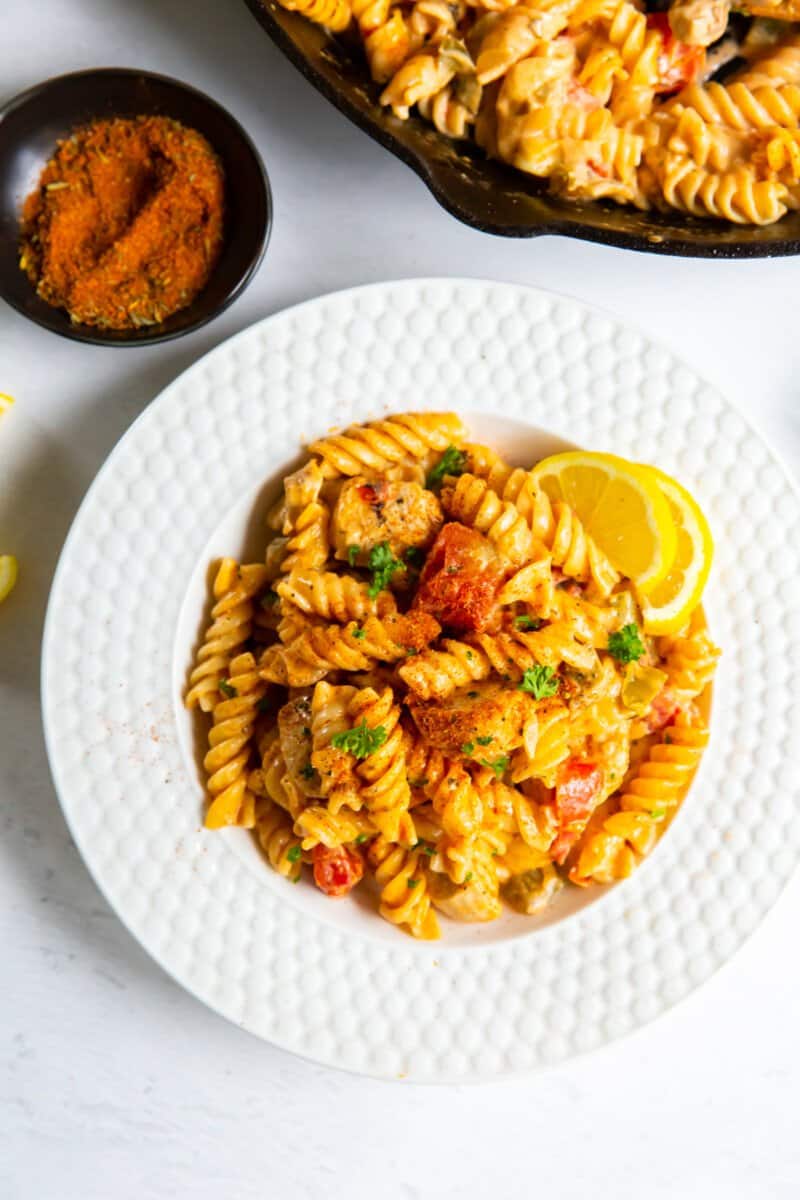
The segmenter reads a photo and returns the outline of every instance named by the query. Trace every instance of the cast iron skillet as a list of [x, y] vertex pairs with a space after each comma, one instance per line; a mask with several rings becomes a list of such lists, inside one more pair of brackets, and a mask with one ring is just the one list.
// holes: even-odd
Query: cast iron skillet
[[[49, 79], [13, 99], [0, 110], [0, 296], [24, 315], [53, 332], [78, 341], [100, 345], [139, 346], [170, 340], [202, 326], [227, 308], [244, 290], [261, 262], [268, 240], [273, 213], [268, 179], [257, 150], [238, 122], [215, 101], [193, 88], [167, 77], [137, 70], [111, 68], [78, 72]], [[77, 127], [98, 118], [153, 114], [169, 116], [204, 134], [221, 159], [226, 177], [226, 218], [224, 247], [207, 285], [191, 304], [155, 327], [121, 332], [71, 323], [67, 313], [42, 301], [19, 266], [19, 224], [21, 205], [37, 181], [58, 140], [70, 134]]]
[[411, 167], [420, 176], [442, 206], [461, 221], [484, 232], [511, 237], [534, 237], [544, 234], [557, 234], [630, 249], [676, 255], [721, 258], [749, 258], [800, 254], [800, 212], [790, 213], [775, 225], [766, 227], [738, 227], [712, 220], [704, 221], [680, 214], [652, 214], [604, 202], [567, 203], [548, 195], [538, 182], [502, 164], [486, 159], [477, 148], [449, 140], [417, 118], [399, 121], [378, 104], [379, 87], [370, 82], [366, 64], [356, 44], [329, 36], [324, 30], [296, 14], [282, 9], [275, 0], [244, 0], [273, 41], [315, 87], [358, 126]]

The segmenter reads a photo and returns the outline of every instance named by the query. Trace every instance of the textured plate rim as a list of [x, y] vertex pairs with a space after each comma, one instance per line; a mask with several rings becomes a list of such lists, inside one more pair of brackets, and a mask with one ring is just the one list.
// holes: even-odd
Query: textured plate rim
[[[595, 318], [611, 326], [616, 334], [632, 334], [648, 349], [663, 352], [676, 366], [684, 366], [670, 351], [603, 309], [545, 290], [481, 279], [443, 277], [423, 279], [405, 279], [361, 286], [307, 300], [265, 318], [212, 349], [171, 382], [140, 415], [110, 453], [86, 493], [67, 536], [54, 575], [44, 628], [41, 681], [44, 734], [53, 779], [67, 825], [94, 881], [125, 926], [153, 959], [183, 988], [231, 1022], [274, 1045], [309, 1061], [379, 1078], [406, 1078], [405, 1074], [379, 1067], [340, 1061], [337, 1057], [304, 1050], [283, 1037], [255, 1029], [187, 980], [130, 920], [110, 891], [67, 794], [57, 748], [54, 714], [48, 710], [48, 695], [55, 673], [50, 650], [63, 578], [69, 568], [70, 553], [97, 492], [131, 446], [135, 433], [153, 419], [154, 410], [165, 409], [194, 375], [214, 361], [222, 361], [234, 347], [287, 320], [296, 318], [327, 304], [344, 303], [397, 289], [495, 289], [570, 309], [584, 319]], [[786, 887], [797, 863], [796, 846], [792, 865], [781, 872], [778, 887], [767, 901], [759, 901], [757, 917], [744, 933], [737, 934], [736, 943], [698, 980], [674, 999], [660, 1003], [656, 1011], [635, 1020], [629, 1029], [608, 1035], [592, 1045], [571, 1050], [552, 1059], [537, 1060], [516, 1068], [485, 1072], [437, 1071], [429, 1076], [422, 1072], [417, 1077], [423, 1082], [452, 1083], [495, 1080], [524, 1075], [560, 1060], [589, 1052], [638, 1029], [668, 1011], [715, 973], [746, 941]], [[781, 479], [797, 501], [797, 486], [781, 457], [727, 399], [722, 408], [735, 416], [781, 469]], [[436, 946], [430, 951], [439, 958], [472, 960], [476, 950]], [[571, 925], [571, 920], [538, 932], [537, 938], [550, 942]], [[487, 958], [508, 956], [509, 945], [505, 943], [496, 948], [486, 947]], [[517, 949], [535, 944], [528, 938], [513, 943]], [[707, 386], [699, 375], [689, 370], [696, 385]], [[636, 876], [646, 874], [652, 860]], [[405, 957], [399, 945], [395, 958]], [[608, 904], [591, 906], [608, 911]], [[478, 406], [462, 406], [467, 413]], [[714, 737], [704, 763], [710, 758]]]

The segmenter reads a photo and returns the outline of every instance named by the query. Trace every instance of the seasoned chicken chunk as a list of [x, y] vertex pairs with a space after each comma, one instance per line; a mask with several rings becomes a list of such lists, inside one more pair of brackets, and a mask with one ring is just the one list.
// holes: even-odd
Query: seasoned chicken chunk
[[485, 631], [498, 621], [497, 595], [507, 572], [506, 566], [493, 545], [482, 534], [457, 522], [448, 522], [440, 531], [429, 553], [422, 572], [414, 606], [432, 613], [441, 624], [456, 631]]
[[475, 683], [471, 689], [458, 691], [442, 701], [426, 702], [411, 697], [408, 702], [411, 714], [419, 730], [431, 745], [450, 755], [464, 754], [478, 761], [494, 762], [522, 744], [524, 727], [534, 714], [536, 701], [528, 694], [498, 682]]
[[497, 896], [478, 878], [473, 879], [468, 884], [456, 885], [445, 875], [433, 873], [429, 875], [429, 892], [435, 906], [452, 919], [467, 922], [480, 922], [493, 920], [500, 915], [501, 906]]
[[372, 481], [357, 475], [343, 484], [333, 511], [331, 529], [336, 557], [364, 567], [368, 564], [370, 550], [386, 542], [393, 555], [401, 559], [411, 547], [427, 549], [442, 524], [443, 516], [438, 499], [418, 483], [396, 479]]
[[278, 713], [278, 725], [281, 748], [289, 775], [300, 790], [307, 796], [317, 796], [321, 794], [318, 777], [310, 765], [312, 747], [311, 734], [311, 711], [309, 693], [304, 693], [295, 697], [281, 707]]
[[669, 24], [674, 35], [679, 41], [695, 46], [708, 46], [717, 41], [725, 32], [730, 14], [730, 0], [676, 0], [669, 9]]

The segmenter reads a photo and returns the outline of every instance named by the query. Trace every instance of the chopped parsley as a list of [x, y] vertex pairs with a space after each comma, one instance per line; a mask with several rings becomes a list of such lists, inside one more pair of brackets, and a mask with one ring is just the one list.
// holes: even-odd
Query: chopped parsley
[[482, 765], [492, 770], [498, 779], [502, 777], [509, 765], [509, 760], [508, 756], [502, 756], [493, 761], [483, 758], [479, 760]]
[[530, 694], [537, 700], [543, 699], [552, 696], [558, 691], [559, 681], [552, 668], [544, 665], [537, 665], [524, 671], [522, 682], [518, 685], [518, 689]]
[[370, 552], [368, 564], [373, 576], [368, 589], [369, 596], [374, 599], [381, 591], [387, 589], [395, 572], [403, 568], [403, 563], [392, 554], [389, 542], [385, 541], [374, 547]]
[[467, 741], [461, 745], [461, 750], [463, 754], [470, 755], [474, 751], [475, 747], [475, 743], [471, 741]]
[[663, 818], [666, 814], [666, 808], [662, 807], [657, 807], [652, 809], [650, 814], [653, 819], [659, 820]]
[[219, 689], [225, 697], [230, 698], [238, 697], [238, 690], [226, 680], [219, 680]]
[[609, 635], [607, 650], [618, 662], [625, 664], [636, 661], [645, 653], [645, 647], [640, 637], [638, 629], [634, 622], [623, 626], [620, 630]]
[[387, 733], [383, 725], [370, 730], [364, 718], [360, 725], [333, 735], [331, 739], [331, 745], [337, 749], [341, 749], [353, 754], [358, 759], [367, 758], [387, 741]]
[[535, 631], [542, 627], [543, 622], [541, 619], [532, 617], [526, 614], [522, 614], [515, 617], [513, 623], [515, 628], [519, 630], [528, 630]]
[[409, 781], [411, 788], [423, 788], [429, 785], [430, 780], [426, 777], [420, 777], [416, 779]]
[[485, 737], [477, 737], [476, 741], [478, 745], [483, 746], [487, 746], [491, 744], [494, 740], [493, 736], [487, 736]]
[[304, 778], [309, 780], [312, 779], [315, 773], [315, 769], [309, 761], [308, 763], [301, 768], [300, 773]]
[[299, 844], [295, 844], [288, 849], [287, 854], [287, 860], [291, 863], [295, 863], [300, 860], [302, 853], [301, 847]]
[[407, 887], [410, 889], [416, 888], [421, 880], [417, 879], [408, 878], [407, 881]]
[[366, 636], [366, 630], [362, 627], [357, 627], [352, 630], [352, 635], [355, 639], [359, 640], [363, 640]]
[[407, 656], [414, 656], [418, 654], [418, 650], [414, 647], [406, 647], [405, 650]]
[[419, 841], [413, 848], [431, 857], [436, 853], [434, 847], [423, 841]]
[[473, 876], [473, 872], [471, 871], [465, 875], [464, 880], [464, 884], [468, 883], [472, 880]]
[[445, 476], [459, 476], [465, 472], [467, 464], [467, 454], [451, 444], [447, 447], [438, 463], [429, 471], [426, 480], [426, 488], [437, 491]]
[[347, 547], [347, 556], [349, 564], [352, 566], [356, 566], [356, 561], [360, 552], [360, 546], [354, 544]]
[[355, 839], [355, 844], [360, 845], [364, 843], [368, 838], [369, 835], [366, 833], [360, 833]]
[[261, 596], [259, 603], [263, 609], [267, 610], [275, 606], [279, 599], [278, 593], [274, 589], [269, 589], [265, 594]]

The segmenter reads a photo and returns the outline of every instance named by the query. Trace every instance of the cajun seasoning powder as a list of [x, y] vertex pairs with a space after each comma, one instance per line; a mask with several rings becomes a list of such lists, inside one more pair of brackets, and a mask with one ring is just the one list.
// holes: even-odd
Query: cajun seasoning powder
[[38, 295], [53, 306], [66, 309], [74, 323], [124, 330], [156, 325], [191, 302], [207, 282], [219, 256], [223, 242], [224, 182], [221, 164], [205, 137], [167, 117], [100, 120], [59, 143], [36, 188], [23, 207], [20, 265], [35, 285]]

